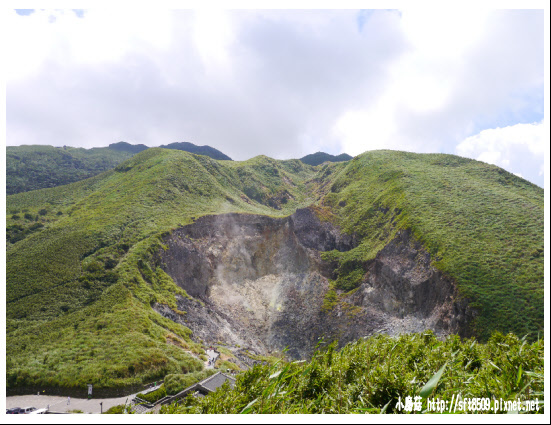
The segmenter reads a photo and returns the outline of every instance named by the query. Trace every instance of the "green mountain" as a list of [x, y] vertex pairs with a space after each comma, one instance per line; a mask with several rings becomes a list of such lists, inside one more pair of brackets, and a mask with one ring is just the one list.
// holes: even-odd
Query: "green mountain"
[[[417, 326], [416, 307], [434, 301], [424, 316], [436, 330], [455, 329], [486, 341], [495, 330], [536, 339], [543, 329], [543, 189], [492, 165], [449, 155], [379, 151], [367, 152], [347, 162], [330, 163], [314, 168], [298, 160], [278, 161], [262, 156], [241, 162], [217, 160], [176, 150], [150, 148], [97, 176], [67, 185], [7, 196], [6, 288], [7, 390], [41, 387], [85, 388], [87, 382], [104, 389], [136, 386], [173, 374], [192, 373], [202, 369], [206, 346], [225, 344], [230, 348], [224, 366], [230, 368], [289, 345], [283, 332], [261, 334], [256, 340], [249, 316], [256, 310], [233, 309], [265, 296], [258, 305], [274, 316], [273, 329], [285, 329], [286, 318], [298, 320], [307, 313], [316, 319], [314, 329], [331, 328], [330, 339], [357, 339], [354, 329], [365, 328], [366, 301], [384, 285], [403, 284], [430, 269], [430, 276], [419, 285], [428, 291], [403, 300], [399, 292], [390, 300], [372, 298], [382, 310], [372, 323], [399, 331], [399, 326]], [[210, 317], [232, 328], [232, 340], [212, 342], [200, 324]], [[425, 268], [414, 268], [402, 277], [388, 278], [405, 260]], [[432, 300], [431, 285], [437, 285], [443, 297]], [[209, 277], [208, 285], [199, 281], [197, 276]], [[465, 313], [453, 314], [455, 306]]]
[[315, 166], [319, 165], [327, 161], [332, 162], [341, 162], [348, 161], [353, 158], [345, 153], [341, 154], [337, 156], [332, 155], [322, 152], [315, 152], [317, 153], [307, 155], [299, 159], [304, 163], [310, 165]]
[[145, 145], [141, 144], [137, 145], [133, 145], [122, 141], [117, 143], [113, 143], [108, 146], [110, 150], [129, 152], [135, 154], [147, 149], [149, 148]]
[[186, 142], [180, 142], [176, 143], [172, 143], [167, 145], [162, 145], [159, 147], [163, 148], [180, 150], [196, 154], [208, 156], [208, 157], [219, 160], [232, 160], [231, 158], [223, 153], [216, 149], [206, 145], [202, 146], [198, 146], [192, 143]]
[[[134, 155], [149, 148], [144, 144], [134, 145], [122, 141], [117, 143], [110, 144], [107, 148], [93, 148], [89, 149], [68, 147], [69, 146], [58, 147], [39, 145], [10, 146], [6, 148], [6, 193], [9, 195], [39, 189], [64, 185], [89, 178], [113, 168], [120, 163]], [[227, 156], [217, 150], [208, 146], [199, 146], [187, 143], [173, 143], [162, 147], [169, 149], [175, 149], [208, 156], [214, 159], [232, 160]]]
[[71, 183], [95, 176], [100, 173], [113, 168], [118, 164], [132, 156], [133, 152], [103, 148], [84, 149], [65, 146], [58, 148], [52, 146], [36, 145], [25, 145], [21, 146], [6, 146], [6, 191], [7, 195], [33, 190], [57, 186]]

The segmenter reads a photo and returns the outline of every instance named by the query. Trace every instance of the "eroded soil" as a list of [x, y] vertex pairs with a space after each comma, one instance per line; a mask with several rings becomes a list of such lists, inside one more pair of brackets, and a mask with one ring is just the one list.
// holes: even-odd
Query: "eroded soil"
[[308, 357], [321, 338], [327, 341], [338, 339], [341, 345], [365, 336], [381, 333], [394, 335], [431, 329], [440, 337], [450, 333], [468, 334], [468, 324], [475, 314], [458, 296], [454, 283], [431, 265], [430, 255], [404, 230], [373, 259], [365, 265], [365, 275], [359, 288], [348, 294], [341, 294], [339, 302], [324, 308], [324, 299], [330, 288], [330, 279], [334, 277], [334, 266], [321, 259], [320, 252], [336, 249], [340, 251], [350, 250], [359, 244], [355, 236], [343, 234], [332, 224], [320, 221], [311, 209], [303, 209], [286, 218], [272, 218], [258, 215], [234, 214], [201, 217], [194, 223], [174, 231], [164, 242], [168, 248], [159, 253], [159, 264], [192, 298], [178, 297], [178, 308], [187, 314], [181, 315], [162, 305], [153, 306], [159, 313], [190, 328], [195, 338], [208, 345], [225, 345], [235, 354], [233, 361], [243, 367], [253, 363], [255, 355], [264, 355], [288, 349], [287, 355], [295, 359]]

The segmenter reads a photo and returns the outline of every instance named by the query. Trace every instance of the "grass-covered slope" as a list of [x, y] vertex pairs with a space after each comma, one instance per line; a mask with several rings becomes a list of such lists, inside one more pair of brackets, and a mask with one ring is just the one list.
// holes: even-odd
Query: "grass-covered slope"
[[543, 190], [494, 166], [449, 155], [420, 155], [388, 151], [367, 152], [346, 163], [333, 163], [314, 168], [297, 160], [278, 161], [262, 156], [243, 162], [221, 161], [176, 150], [150, 148], [98, 176], [68, 185], [7, 196], [6, 316], [7, 320], [7, 383], [10, 388], [30, 385], [81, 386], [87, 383], [110, 387], [146, 382], [171, 374], [194, 372], [202, 367], [197, 358], [204, 354], [201, 344], [192, 340], [189, 329], [161, 317], [149, 307], [156, 302], [177, 310], [175, 295], [187, 296], [162, 270], [152, 268], [151, 256], [161, 248], [161, 235], [202, 215], [235, 212], [287, 216], [298, 208], [314, 204], [322, 219], [335, 221], [344, 231], [357, 233], [362, 244], [347, 253], [330, 252], [325, 255], [339, 262], [339, 274], [334, 284], [337, 291], [353, 290], [361, 281], [363, 266], [402, 229], [410, 229], [435, 258], [435, 265], [451, 277], [478, 312], [473, 332], [486, 339], [494, 329], [535, 338], [543, 326]]
[[360, 263], [370, 259], [401, 229], [410, 229], [429, 251], [437, 267], [455, 280], [461, 294], [471, 301], [471, 306], [478, 311], [473, 330], [475, 335], [486, 338], [495, 330], [537, 337], [537, 333], [543, 331], [544, 271], [543, 257], [544, 237], [544, 202], [542, 189], [498, 167], [456, 156], [439, 154], [417, 154], [389, 151], [375, 151], [358, 156], [339, 169], [331, 179], [332, 183], [322, 203], [337, 216], [338, 223], [348, 232], [357, 232], [363, 239], [358, 249], [342, 254], [333, 253], [341, 260], [341, 275], [337, 281], [349, 290], [360, 273], [355, 273]]
[[[109, 147], [85, 149], [66, 146], [58, 147], [39, 145], [9, 146], [6, 151], [6, 191], [7, 195], [45, 188], [49, 188], [84, 180], [114, 168], [118, 164], [138, 153], [148, 149], [145, 144], [133, 145], [122, 141], [117, 143], [110, 144]], [[228, 156], [209, 146], [198, 146], [191, 143], [174, 143], [161, 147], [169, 149], [174, 149], [207, 156], [214, 159], [223, 160], [232, 160]]]
[[[277, 162], [265, 157], [257, 157], [245, 162], [223, 164], [209, 158], [173, 150], [153, 148], [139, 154], [114, 169], [94, 178], [64, 186], [12, 195], [7, 198], [7, 230], [19, 225], [27, 231], [37, 224], [43, 225], [26, 233], [22, 239], [7, 243], [6, 280], [7, 306], [7, 376], [9, 388], [29, 385], [80, 386], [87, 382], [106, 387], [132, 384], [162, 377], [169, 373], [179, 373], [197, 370], [202, 364], [189, 356], [204, 354], [202, 348], [191, 340], [189, 329], [164, 319], [149, 306], [157, 301], [176, 309], [175, 294], [187, 295], [161, 270], [151, 270], [148, 261], [152, 253], [159, 248], [158, 240], [162, 233], [192, 221], [192, 217], [221, 212], [246, 212], [286, 216], [299, 207], [311, 202], [306, 196], [303, 181], [313, 174], [312, 169], [298, 161]], [[282, 192], [287, 194], [286, 201], [267, 206], [273, 198], [282, 199]]]
[[134, 153], [128, 151], [114, 150], [107, 148], [96, 148], [90, 149], [67, 147], [56, 148], [52, 146], [36, 145], [25, 145], [21, 146], [7, 146], [6, 151], [6, 191], [7, 195], [67, 184], [88, 178], [115, 167], [119, 163], [131, 157]]

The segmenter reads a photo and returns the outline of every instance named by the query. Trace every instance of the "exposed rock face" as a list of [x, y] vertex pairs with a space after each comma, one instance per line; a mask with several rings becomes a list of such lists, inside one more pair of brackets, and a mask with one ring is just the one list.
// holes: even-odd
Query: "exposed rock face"
[[336, 228], [329, 223], [323, 223], [308, 209], [303, 209], [286, 218], [276, 219], [265, 216], [238, 214], [229, 214], [201, 217], [195, 223], [176, 230], [166, 242], [169, 248], [162, 256], [163, 268], [174, 280], [192, 296], [203, 298], [210, 295], [210, 290], [220, 284], [233, 284], [249, 280], [256, 280], [267, 275], [304, 275], [313, 270], [325, 272], [318, 252], [336, 249], [343, 251], [353, 248], [357, 245], [355, 238], [349, 235], [341, 235]]
[[382, 332], [396, 334], [407, 332], [419, 332], [429, 328], [439, 335], [457, 333], [463, 336], [469, 336], [469, 330], [467, 326], [476, 313], [469, 308], [466, 300], [460, 300], [454, 282], [432, 266], [430, 256], [418, 241], [413, 240], [409, 231], [401, 231], [388, 245], [377, 254], [376, 258], [368, 263], [362, 285], [354, 294], [350, 296], [348, 302], [377, 309], [386, 319]]
[[408, 232], [403, 232], [366, 265], [366, 274], [360, 287], [352, 293], [341, 297], [340, 301], [328, 309], [323, 307], [334, 266], [321, 260], [320, 252], [336, 249], [342, 251], [354, 248], [359, 243], [354, 236], [342, 234], [331, 223], [321, 222], [310, 209], [303, 209], [288, 217], [280, 219], [254, 215], [234, 214], [202, 217], [192, 224], [174, 231], [164, 242], [169, 248], [160, 252], [159, 264], [193, 299], [179, 298], [179, 309], [187, 312], [182, 317], [165, 306], [155, 306], [161, 314], [187, 326], [208, 345], [222, 342], [235, 349], [238, 358], [247, 363], [246, 356], [240, 355], [243, 348], [256, 355], [289, 348], [288, 355], [295, 358], [307, 358], [322, 336], [325, 340], [338, 339], [342, 345], [360, 337], [379, 332], [394, 334], [432, 329], [438, 334], [464, 333], [471, 313], [459, 300], [453, 283], [430, 265], [430, 257], [419, 244], [412, 241]]

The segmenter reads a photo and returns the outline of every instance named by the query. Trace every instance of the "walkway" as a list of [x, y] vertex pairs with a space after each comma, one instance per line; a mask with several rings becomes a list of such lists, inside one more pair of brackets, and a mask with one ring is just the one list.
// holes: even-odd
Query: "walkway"
[[[50, 412], [64, 413], [68, 413], [69, 411], [78, 410], [84, 413], [96, 413], [105, 412], [111, 407], [125, 403], [130, 405], [137, 394], [138, 393], [118, 398], [109, 398], [101, 399], [97, 398], [87, 399], [70, 398], [70, 404], [67, 404], [67, 397], [58, 396], [38, 395], [11, 396], [6, 398], [6, 408], [20, 407], [23, 408], [32, 406], [38, 409], [49, 407]], [[209, 359], [205, 363], [205, 369], [213, 369], [214, 365], [220, 354], [214, 350], [209, 349], [205, 351]], [[159, 384], [157, 387], [142, 391], [144, 393], [152, 391], [161, 386]], [[100, 403], [104, 404], [101, 407]]]
[[20, 407], [23, 408], [32, 406], [38, 409], [49, 407], [51, 412], [66, 413], [72, 410], [79, 410], [85, 413], [101, 413], [101, 408], [100, 403], [103, 403], [103, 412], [105, 412], [111, 407], [125, 403], [130, 404], [136, 394], [123, 397], [103, 399], [83, 399], [71, 398], [69, 405], [67, 397], [42, 395], [34, 395], [12, 396], [6, 397], [6, 408]]
[[207, 348], [206, 353], [208, 357], [208, 361], [205, 364], [205, 368], [208, 369], [213, 369], [216, 361], [220, 355], [219, 353], [214, 350], [208, 349]]

